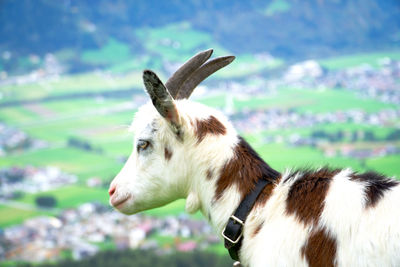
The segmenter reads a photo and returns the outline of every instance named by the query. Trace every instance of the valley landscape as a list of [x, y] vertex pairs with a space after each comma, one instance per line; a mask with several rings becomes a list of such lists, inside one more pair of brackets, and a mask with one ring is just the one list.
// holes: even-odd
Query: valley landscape
[[[0, 88], [0, 265], [12, 266], [17, 262], [43, 262], [65, 259], [79, 260], [103, 251], [126, 249], [150, 249], [165, 253], [201, 250], [227, 256], [220, 240], [199, 214], [192, 216], [184, 214], [184, 199], [164, 207], [129, 217], [117, 213], [108, 206], [108, 185], [121, 168], [132, 149], [133, 136], [128, 129], [136, 110], [149, 100], [142, 87], [142, 69], [152, 69], [160, 73], [164, 81], [184, 62], [198, 51], [213, 47], [215, 56], [236, 55], [234, 62], [205, 81], [196, 89], [191, 99], [223, 111], [242, 135], [271, 167], [281, 172], [289, 168], [349, 167], [357, 171], [375, 171], [400, 180], [400, 19], [393, 19], [400, 9], [394, 0], [386, 18], [396, 22], [389, 27], [371, 26], [377, 37], [381, 37], [381, 45], [365, 39], [361, 29], [355, 46], [344, 37], [342, 45], [329, 43], [330, 35], [318, 43], [316, 35], [307, 41], [307, 29], [287, 47], [280, 45], [281, 36], [262, 48], [252, 42], [241, 49], [252, 29], [236, 35], [236, 42], [227, 44], [231, 30], [219, 20], [228, 14], [215, 18], [218, 23], [213, 31], [201, 18], [217, 13], [220, 7], [211, 5], [209, 13], [197, 12], [193, 18], [187, 17], [183, 11], [174, 17], [167, 12], [158, 22], [133, 22], [118, 17], [114, 25], [124, 24], [117, 33], [114, 28], [99, 23], [112, 15], [103, 13], [108, 4], [101, 0], [97, 10], [103, 17], [88, 13], [85, 1], [75, 6], [66, 1], [59, 5], [39, 0], [41, 7], [30, 7], [34, 10], [50, 9], [52, 14], [58, 12], [64, 16], [64, 21], [77, 21], [81, 31], [79, 44], [73, 45], [66, 41], [55, 44], [24, 46], [20, 42], [13, 48], [13, 38], [1, 39]], [[244, 13], [231, 23], [239, 23], [245, 15], [252, 12], [265, 19], [265, 23], [280, 22], [283, 16], [296, 17], [290, 9], [299, 6], [298, 1], [273, 0], [267, 5], [254, 1], [244, 8], [241, 4], [231, 7], [224, 1], [216, 2], [233, 12], [242, 8]], [[316, 11], [340, 4], [344, 13], [350, 12], [357, 1], [347, 5], [339, 1], [317, 1], [309, 7], [308, 21], [319, 21]], [[28, 4], [18, 6], [15, 1], [6, 1], [0, 7], [5, 20], [4, 10], [30, 10]], [[128, 4], [118, 0], [113, 10], [121, 15]], [[258, 43], [278, 33], [273, 29], [260, 35]], [[38, 40], [43, 43], [55, 30], [50, 26]], [[373, 24], [361, 9], [362, 23]], [[380, 6], [379, 15], [383, 16], [387, 6]], [[12, 27], [2, 27], [3, 37]], [[193, 10], [197, 7], [194, 0], [187, 8]], [[385, 39], [387, 30], [391, 32], [392, 39]], [[304, 47], [308, 41], [313, 47]]]

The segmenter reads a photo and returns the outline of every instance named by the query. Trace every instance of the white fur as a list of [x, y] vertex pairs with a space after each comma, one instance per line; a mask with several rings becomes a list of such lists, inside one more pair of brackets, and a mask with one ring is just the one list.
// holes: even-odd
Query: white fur
[[[159, 115], [150, 103], [138, 110], [131, 128], [135, 135], [133, 151], [126, 164], [111, 184], [116, 190], [112, 198], [116, 201], [128, 197], [127, 201], [116, 207], [121, 212], [130, 214], [164, 205], [179, 198], [186, 198], [186, 211], [190, 213], [200, 210], [220, 234], [240, 200], [239, 190], [234, 184], [226, 190], [218, 201], [214, 202], [216, 183], [221, 169], [227, 161], [233, 157], [233, 150], [238, 142], [237, 133], [230, 123], [220, 112], [202, 105], [185, 100], [175, 102], [179, 114], [183, 138], [178, 139], [167, 121]], [[374, 208], [365, 208], [365, 193], [366, 183], [350, 180], [351, 170], [346, 169], [336, 175], [330, 185], [321, 217], [318, 226], [305, 225], [293, 216], [286, 213], [286, 199], [291, 185], [299, 176], [288, 179], [290, 172], [283, 174], [279, 184], [275, 188], [265, 206], [254, 209], [250, 214], [245, 226], [243, 243], [240, 255], [242, 262], [245, 266], [307, 266], [307, 261], [301, 254], [301, 250], [314, 227], [324, 228], [337, 243], [336, 262], [338, 266], [400, 266], [400, 210], [398, 206], [400, 202], [400, 187], [396, 186], [393, 190], [387, 192]], [[195, 132], [196, 121], [209, 118], [212, 114], [227, 128], [225, 135], [207, 135], [199, 144]], [[136, 146], [139, 139], [147, 139], [152, 141], [151, 148], [143, 152], [137, 153]], [[166, 146], [172, 153], [171, 159], [166, 160], [163, 153]], [[256, 236], [251, 235], [262, 222], [263, 226]], [[206, 178], [209, 168], [215, 176], [210, 179]], [[154, 125], [157, 131], [152, 131]]]
[[337, 262], [339, 266], [400, 266], [400, 210], [398, 206], [400, 199], [400, 188], [398, 185], [392, 190], [387, 191], [382, 199], [378, 202], [376, 207], [365, 209], [365, 194], [364, 192], [366, 184], [349, 180], [349, 176], [352, 172], [348, 169], [336, 175], [331, 185], [326, 198], [325, 207], [320, 222], [322, 226], [326, 227], [330, 232], [335, 234], [338, 243]]

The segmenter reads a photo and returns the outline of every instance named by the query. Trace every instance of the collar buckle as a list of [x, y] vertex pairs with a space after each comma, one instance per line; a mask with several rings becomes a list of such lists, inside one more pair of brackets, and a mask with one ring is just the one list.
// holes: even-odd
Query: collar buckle
[[231, 219], [235, 221], [237, 223], [242, 224], [240, 225], [244, 226], [244, 221], [234, 215], [231, 215], [230, 218]]
[[240, 233], [236, 239], [237, 240], [233, 240], [225, 234], [226, 226], [223, 230], [221, 234], [222, 234], [223, 238], [230, 242], [232, 244], [237, 244], [240, 240], [243, 235], [243, 231], [242, 227], [244, 226], [244, 222], [240, 219], [233, 215], [231, 215], [229, 219], [234, 221], [233, 222], [233, 223], [242, 225], [241, 226], [240, 229]]

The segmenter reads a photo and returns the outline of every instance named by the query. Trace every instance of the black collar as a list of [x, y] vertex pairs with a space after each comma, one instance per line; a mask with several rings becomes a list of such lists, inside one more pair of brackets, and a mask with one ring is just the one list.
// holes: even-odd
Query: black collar
[[248, 215], [253, 207], [259, 195], [266, 185], [272, 183], [271, 181], [264, 178], [258, 180], [254, 189], [254, 190], [247, 194], [236, 210], [233, 215], [231, 215], [226, 226], [222, 232], [222, 235], [224, 239], [225, 248], [227, 248], [232, 259], [239, 261], [238, 253], [241, 247], [242, 242], [243, 230], [244, 224]]

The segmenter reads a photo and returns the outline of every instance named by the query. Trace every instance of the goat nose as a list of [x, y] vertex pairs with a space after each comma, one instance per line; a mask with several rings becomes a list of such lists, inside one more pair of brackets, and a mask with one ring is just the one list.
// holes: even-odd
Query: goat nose
[[110, 197], [114, 194], [116, 190], [116, 186], [114, 185], [110, 187], [108, 192]]

